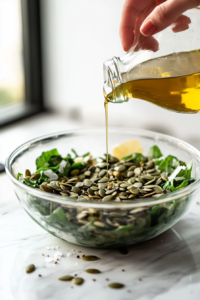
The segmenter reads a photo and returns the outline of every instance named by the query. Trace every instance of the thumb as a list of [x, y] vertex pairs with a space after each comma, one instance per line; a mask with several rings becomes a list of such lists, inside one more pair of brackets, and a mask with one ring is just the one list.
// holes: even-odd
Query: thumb
[[170, 25], [184, 12], [189, 9], [196, 7], [200, 4], [200, 0], [167, 0], [167, 1], [156, 7], [151, 13], [144, 21], [140, 28], [141, 33], [145, 36], [150, 36], [155, 34], [166, 28]]

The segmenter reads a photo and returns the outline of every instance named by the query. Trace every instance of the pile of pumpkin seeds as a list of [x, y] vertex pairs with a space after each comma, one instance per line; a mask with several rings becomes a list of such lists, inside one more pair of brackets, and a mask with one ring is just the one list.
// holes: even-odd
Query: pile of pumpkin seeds
[[[45, 192], [57, 194], [75, 199], [78, 201], [92, 201], [105, 202], [109, 201], [122, 202], [128, 202], [147, 197], [159, 197], [168, 191], [162, 189], [160, 185], [168, 180], [166, 172], [161, 173], [161, 171], [157, 169], [153, 160], [144, 156], [143, 155], [142, 160], [139, 164], [133, 157], [127, 160], [119, 160], [115, 157], [109, 156], [108, 162], [97, 163], [95, 159], [90, 158], [87, 162], [87, 164], [83, 169], [79, 170], [78, 169], [72, 170], [68, 177], [65, 176], [61, 177], [56, 181], [51, 181], [50, 183], [44, 182], [40, 185], [40, 189]], [[31, 172], [27, 170], [26, 173]]]

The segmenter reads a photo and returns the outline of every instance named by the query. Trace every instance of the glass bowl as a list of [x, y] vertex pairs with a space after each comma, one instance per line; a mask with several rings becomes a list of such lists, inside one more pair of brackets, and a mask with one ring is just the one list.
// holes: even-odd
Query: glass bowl
[[[200, 152], [190, 145], [178, 139], [165, 135], [154, 132], [134, 129], [109, 128], [109, 149], [127, 140], [135, 139], [140, 141], [144, 150], [144, 156], [152, 145], [158, 145], [164, 156], [171, 154], [186, 162], [193, 160], [194, 164], [192, 176], [197, 180], [189, 186], [172, 193], [165, 195], [158, 199], [154, 198], [145, 198], [127, 203], [107, 202], [92, 202], [85, 200], [85, 202], [77, 202], [77, 200], [67, 197], [43, 192], [25, 185], [16, 179], [17, 172], [24, 173], [25, 169], [29, 169], [31, 172], [35, 171], [35, 160], [42, 152], [57, 148], [61, 155], [65, 156], [72, 148], [76, 149], [79, 153], [85, 153], [89, 151], [95, 157], [102, 156], [106, 148], [106, 143], [105, 128], [94, 128], [92, 129], [83, 129], [51, 134], [32, 140], [22, 145], [12, 152], [6, 161], [6, 171], [14, 186], [15, 192], [22, 206], [32, 219], [43, 228], [53, 235], [66, 241], [83, 246], [105, 248], [118, 247], [122, 247], [142, 242], [152, 238], [162, 233], [174, 225], [185, 213], [189, 208], [194, 199], [200, 185]], [[76, 216], [83, 211], [86, 217], [80, 220]]]

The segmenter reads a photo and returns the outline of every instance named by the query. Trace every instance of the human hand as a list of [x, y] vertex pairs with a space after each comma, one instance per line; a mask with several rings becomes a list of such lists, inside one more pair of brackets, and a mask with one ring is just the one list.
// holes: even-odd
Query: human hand
[[186, 16], [182, 14], [189, 9], [197, 7], [200, 5], [200, 0], [126, 0], [124, 4], [122, 14], [120, 26], [120, 36], [123, 49], [127, 52], [133, 45], [133, 50], [137, 51], [141, 49], [146, 49], [154, 51], [158, 51], [158, 41], [151, 36], [155, 34], [170, 26], [173, 32], [183, 31], [189, 28], [189, 24], [192, 21]]

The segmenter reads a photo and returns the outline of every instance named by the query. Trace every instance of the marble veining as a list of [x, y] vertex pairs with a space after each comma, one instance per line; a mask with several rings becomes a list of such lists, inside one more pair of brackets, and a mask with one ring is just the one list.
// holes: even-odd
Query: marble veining
[[[8, 191], [1, 196], [0, 208], [0, 300], [62, 300], [66, 299], [75, 300], [105, 299], [127, 300], [131, 299], [140, 300], [146, 300], [153, 299], [158, 300], [179, 299], [186, 300], [190, 299], [195, 300], [200, 300], [200, 206], [197, 202], [199, 198], [198, 194], [196, 201], [188, 213], [171, 229], [156, 238], [128, 248], [128, 255], [123, 255], [117, 250], [101, 250], [82, 247], [65, 242], [49, 234], [32, 221], [19, 204], [8, 178], [4, 175], [0, 175], [0, 189], [4, 191], [6, 186]], [[75, 286], [69, 282], [62, 282], [57, 279], [64, 274], [78, 275], [85, 279], [83, 286]], [[45, 261], [45, 257], [54, 255], [56, 251], [61, 251], [63, 255], [56, 265], [54, 262], [49, 263]], [[99, 256], [100, 260], [93, 262], [87, 262], [78, 257], [84, 254], [90, 254]], [[112, 282], [120, 282], [126, 284], [122, 290], [111, 290], [107, 285]], [[29, 263], [34, 263], [36, 267], [35, 273], [25, 274], [25, 268]], [[88, 268], [96, 268], [102, 271], [102, 274], [92, 275], [83, 271]], [[68, 257], [68, 251], [74, 249], [75, 253]], [[53, 246], [59, 246], [59, 249], [46, 249]]]

